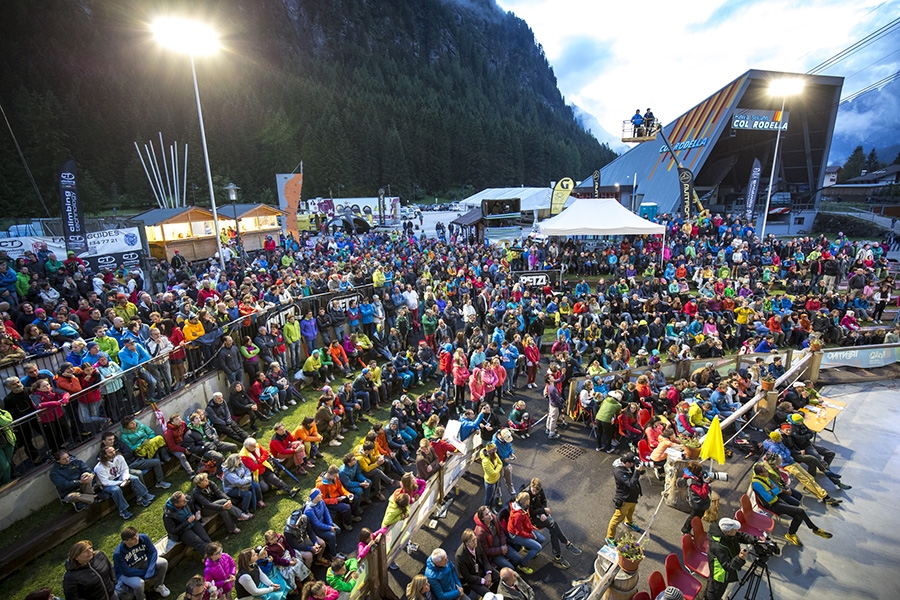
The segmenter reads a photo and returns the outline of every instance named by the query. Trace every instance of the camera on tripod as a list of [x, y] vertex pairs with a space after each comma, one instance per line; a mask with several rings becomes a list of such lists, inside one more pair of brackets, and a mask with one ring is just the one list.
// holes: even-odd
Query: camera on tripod
[[781, 549], [775, 542], [770, 539], [758, 539], [752, 546], [753, 553], [760, 559], [766, 559], [771, 556], [780, 555]]
[[712, 481], [721, 481], [726, 482], [728, 479], [728, 474], [725, 472], [721, 472], [711, 471], [706, 473], [707, 480], [711, 482]]

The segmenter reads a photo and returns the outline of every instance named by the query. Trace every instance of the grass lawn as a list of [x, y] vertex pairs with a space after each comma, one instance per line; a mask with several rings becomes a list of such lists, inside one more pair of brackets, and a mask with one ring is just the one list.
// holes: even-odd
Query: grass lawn
[[[133, 503], [134, 518], [126, 522], [113, 513], [65, 541], [0, 583], [0, 599], [18, 599], [41, 587], [50, 586], [56, 595], [62, 597], [62, 583], [68, 551], [76, 541], [86, 539], [91, 541], [95, 549], [104, 551], [111, 559], [113, 551], [120, 541], [120, 530], [128, 524], [135, 527], [155, 541], [166, 535], [162, 520], [162, 512], [166, 499], [178, 489], [188, 494], [192, 488], [185, 472], [180, 468], [166, 478], [173, 486], [168, 490], [150, 489], [158, 497], [149, 508], [143, 508]], [[210, 537], [222, 542], [226, 552], [236, 557], [240, 550], [263, 543], [263, 534], [270, 528], [282, 533], [288, 515], [302, 506], [318, 475], [311, 473], [300, 479], [301, 491], [294, 500], [278, 491], [269, 491], [266, 496], [266, 507], [258, 510], [253, 520], [240, 523], [241, 533], [236, 535], [225, 534], [221, 527]], [[269, 426], [267, 430], [262, 429], [257, 439], [267, 448], [276, 419], [283, 421], [292, 430], [304, 417], [313, 415], [319, 394], [311, 387], [302, 392], [308, 401], [289, 408], [267, 423], [261, 421], [260, 426]], [[7, 547], [71, 508], [56, 503], [52, 503], [35, 515], [3, 531], [3, 546]], [[341, 446], [335, 447], [324, 446], [320, 448], [328, 462], [319, 461], [317, 471], [324, 471], [328, 464], [340, 464], [343, 454], [360, 445], [369, 428], [361, 423], [360, 431], [348, 431]], [[194, 554], [190, 554], [168, 573], [166, 580], [175, 597], [183, 591], [183, 585], [193, 574], [202, 574], [202, 565]], [[389, 419], [389, 409], [378, 410], [372, 421], [379, 420], [385, 422]], [[294, 481], [286, 477], [285, 482], [290, 486]], [[93, 460], [81, 456], [90, 466]]]

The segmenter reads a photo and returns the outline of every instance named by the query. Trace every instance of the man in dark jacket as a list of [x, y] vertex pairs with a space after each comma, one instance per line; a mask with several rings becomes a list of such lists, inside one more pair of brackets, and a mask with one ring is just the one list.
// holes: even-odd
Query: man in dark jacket
[[66, 450], [60, 450], [54, 454], [55, 463], [50, 471], [49, 476], [59, 495], [66, 502], [72, 503], [78, 512], [95, 502], [97, 492], [94, 489], [94, 481], [95, 477], [93, 471], [82, 461], [70, 456]]
[[519, 492], [525, 492], [530, 496], [529, 513], [530, 519], [534, 527], [538, 529], [547, 529], [549, 533], [555, 562], [567, 569], [569, 564], [561, 555], [561, 542], [573, 555], [579, 555], [583, 552], [570, 541], [561, 530], [558, 522], [552, 517], [546, 496], [539, 478], [532, 478], [530, 482], [522, 486]]
[[194, 476], [192, 480], [195, 486], [191, 493], [191, 498], [195, 507], [199, 509], [202, 517], [214, 516], [220, 514], [228, 532], [234, 534], [241, 532], [236, 525], [235, 518], [239, 521], [246, 521], [253, 516], [248, 513], [242, 513], [239, 507], [234, 506], [230, 498], [226, 495], [209, 479], [208, 474], [204, 472]]
[[223, 336], [224, 345], [220, 350], [218, 356], [218, 365], [225, 373], [229, 384], [242, 380], [243, 373], [242, 358], [238, 347], [234, 345], [232, 336]]
[[274, 335], [270, 334], [265, 326], [259, 326], [257, 335], [253, 341], [260, 351], [258, 357], [261, 368], [266, 369], [274, 360], [274, 350], [277, 344], [277, 339]]
[[206, 408], [206, 413], [207, 419], [211, 422], [218, 434], [230, 437], [240, 444], [249, 436], [233, 419], [229, 408], [221, 392], [215, 392], [211, 398]]
[[192, 501], [183, 492], [179, 491], [174, 493], [166, 503], [164, 508], [163, 519], [164, 526], [170, 543], [169, 548], [174, 543], [182, 542], [191, 547], [201, 556], [205, 556], [206, 545], [212, 542], [202, 523], [200, 510], [196, 509]]
[[146, 588], [154, 589], [159, 596], [166, 597], [171, 593], [165, 585], [165, 578], [168, 567], [168, 563], [165, 558], [159, 557], [153, 542], [146, 534], [139, 533], [136, 528], [128, 526], [121, 531], [121, 542], [113, 552], [113, 563], [118, 579], [118, 583], [131, 588], [136, 600], [144, 600]]
[[614, 477], [616, 488], [614, 499], [616, 510], [609, 523], [606, 540], [609, 545], [614, 545], [617, 527], [623, 522], [634, 531], [639, 533], [644, 531], [632, 521], [638, 498], [642, 495], [642, 491], [639, 479], [645, 469], [643, 465], [635, 469], [636, 459], [634, 454], [630, 452], [613, 462]]
[[724, 518], [709, 525], [709, 547], [708, 556], [710, 575], [707, 584], [705, 600], [720, 600], [723, 596], [729, 583], [738, 581], [738, 573], [743, 567], [747, 559], [747, 551], [741, 548], [740, 544], [752, 544], [757, 540], [753, 537], [739, 531], [740, 523], [734, 519]]

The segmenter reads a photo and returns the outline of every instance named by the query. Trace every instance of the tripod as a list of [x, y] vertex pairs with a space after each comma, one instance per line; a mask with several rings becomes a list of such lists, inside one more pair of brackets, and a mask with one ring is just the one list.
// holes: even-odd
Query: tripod
[[774, 600], [772, 589], [769, 569], [767, 563], [768, 556], [757, 556], [748, 570], [741, 579], [728, 598], [728, 600], [734, 600], [740, 591], [745, 585], [747, 586], [744, 598], [747, 600], [755, 600], [763, 574], [765, 574], [767, 584], [769, 592], [769, 600]]

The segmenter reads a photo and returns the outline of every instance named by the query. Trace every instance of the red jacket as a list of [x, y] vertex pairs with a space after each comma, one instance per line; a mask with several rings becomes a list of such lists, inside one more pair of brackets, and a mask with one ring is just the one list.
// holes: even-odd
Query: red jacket
[[294, 451], [290, 447], [293, 442], [297, 441], [289, 431], [285, 431], [285, 436], [283, 440], [278, 440], [275, 436], [270, 440], [269, 447], [271, 454], [276, 456], [289, 455], [293, 455]]
[[495, 514], [490, 525], [485, 525], [476, 514], [474, 518], [476, 526], [474, 532], [487, 556], [491, 559], [497, 556], [503, 556], [502, 546], [507, 544], [506, 534], [499, 525], [499, 518]]
[[441, 352], [439, 359], [439, 367], [440, 371], [446, 375], [448, 375], [451, 373], [453, 366], [453, 355], [449, 352]]
[[186, 423], [182, 422], [180, 426], [176, 428], [170, 421], [167, 425], [166, 429], [163, 433], [168, 449], [174, 452], [180, 452], [184, 453], [186, 450], [182, 445], [183, 439], [187, 428]]
[[533, 538], [533, 532], [534, 528], [530, 518], [528, 510], [522, 508], [516, 503], [512, 503], [510, 515], [507, 527], [508, 533], [525, 538]]

